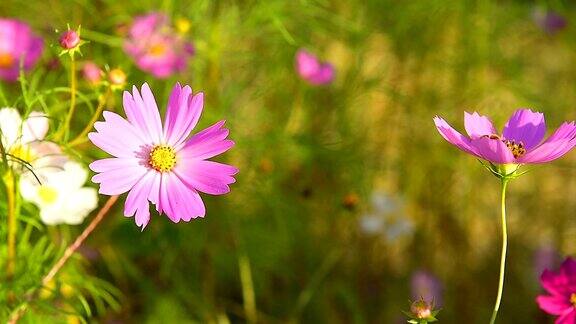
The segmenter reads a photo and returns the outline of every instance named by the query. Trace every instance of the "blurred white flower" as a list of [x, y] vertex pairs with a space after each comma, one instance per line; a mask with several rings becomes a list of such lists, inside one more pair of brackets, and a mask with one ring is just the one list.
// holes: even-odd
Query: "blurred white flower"
[[43, 169], [52, 168], [60, 169], [67, 159], [63, 156], [60, 148], [57, 144], [43, 140], [47, 134], [49, 125], [47, 116], [40, 112], [31, 112], [28, 117], [23, 121], [18, 111], [14, 108], [0, 108], [0, 132], [1, 142], [8, 156], [7, 160], [14, 169], [24, 172], [28, 169], [23, 166], [23, 163], [29, 163], [35, 172]]
[[412, 233], [413, 223], [402, 210], [402, 201], [400, 197], [390, 195], [380, 192], [376, 192], [372, 194], [371, 201], [372, 206], [370, 212], [364, 215], [359, 218], [359, 227], [361, 232], [366, 235], [375, 236], [380, 235], [388, 241], [392, 242]]
[[98, 197], [96, 189], [83, 186], [86, 181], [88, 174], [87, 170], [83, 166], [76, 162], [72, 161], [67, 161], [62, 170], [51, 172], [41, 172], [36, 175], [40, 178], [41, 184], [30, 174], [22, 176], [20, 183], [20, 190], [23, 198], [35, 204], [39, 208], [41, 221], [48, 225], [52, 225], [64, 223], [69, 224], [80, 224], [89, 213], [97, 207]]

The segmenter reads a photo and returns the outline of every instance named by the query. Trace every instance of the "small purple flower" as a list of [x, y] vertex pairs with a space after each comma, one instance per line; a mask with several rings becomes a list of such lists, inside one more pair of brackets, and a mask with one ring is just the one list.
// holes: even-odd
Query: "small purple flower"
[[30, 70], [36, 63], [42, 54], [43, 46], [43, 42], [41, 38], [35, 36], [27, 24], [16, 19], [0, 18], [0, 78], [9, 81], [14, 81], [18, 78], [20, 65], [20, 61], [23, 60], [23, 66], [25, 70]]
[[557, 13], [553, 11], [546, 11], [540, 8], [536, 8], [533, 13], [533, 19], [536, 25], [540, 27], [543, 31], [550, 35], [555, 34], [566, 28], [567, 24], [566, 18]]
[[64, 49], [68, 49], [66, 50], [72, 49], [78, 46], [80, 42], [80, 37], [78, 33], [74, 30], [68, 30], [63, 33], [62, 34], [59, 40], [60, 46]]
[[296, 69], [301, 78], [313, 85], [324, 85], [332, 83], [335, 76], [335, 72], [334, 68], [330, 63], [322, 62], [314, 55], [304, 49], [300, 49], [296, 54]]
[[130, 28], [127, 38], [124, 44], [124, 49], [128, 55], [132, 57], [138, 67], [144, 71], [148, 72], [158, 78], [166, 78], [177, 72], [184, 71], [190, 58], [194, 55], [194, 48], [192, 44], [179, 35], [169, 23], [168, 17], [161, 13], [154, 12], [143, 16], [136, 17]]
[[565, 122], [547, 139], [542, 143], [546, 130], [544, 114], [527, 109], [518, 109], [510, 118], [504, 127], [502, 134], [498, 134], [490, 119], [475, 112], [471, 114], [465, 112], [464, 121], [465, 127], [468, 137], [464, 136], [455, 130], [443, 119], [437, 116], [434, 119], [435, 125], [442, 136], [449, 142], [465, 152], [495, 164], [533, 164], [550, 162], [561, 157], [570, 151], [576, 144], [576, 124], [572, 122]]
[[439, 279], [433, 274], [427, 271], [423, 270], [419, 270], [414, 272], [410, 281], [412, 300], [422, 299], [429, 303], [434, 303], [435, 305], [442, 306], [442, 285]]
[[562, 264], [559, 271], [555, 273], [548, 270], [544, 271], [541, 276], [541, 283], [544, 288], [550, 295], [540, 295], [535, 299], [541, 309], [550, 314], [560, 316], [556, 319], [555, 324], [571, 324], [576, 323], [576, 261], [569, 257]]
[[533, 256], [533, 263], [534, 271], [539, 278], [541, 273], [547, 269], [556, 267], [560, 262], [560, 256], [557, 250], [551, 245], [546, 244], [537, 248]]

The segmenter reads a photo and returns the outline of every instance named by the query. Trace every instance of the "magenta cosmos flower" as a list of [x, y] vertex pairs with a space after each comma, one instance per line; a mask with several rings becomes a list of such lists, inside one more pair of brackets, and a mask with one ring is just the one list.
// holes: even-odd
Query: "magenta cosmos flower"
[[173, 88], [168, 102], [164, 125], [162, 126], [157, 104], [149, 87], [145, 82], [140, 93], [135, 86], [131, 93], [124, 91], [123, 104], [127, 120], [112, 112], [104, 111], [105, 122], [96, 122], [94, 126], [97, 131], [88, 135], [93, 144], [115, 157], [98, 160], [90, 164], [90, 168], [97, 173], [91, 180], [100, 184], [99, 193], [109, 195], [118, 195], [129, 191], [125, 204], [124, 215], [128, 217], [135, 216], [135, 223], [144, 229], [150, 219], [149, 202], [153, 203], [159, 213], [165, 213], [172, 222], [187, 221], [205, 215], [205, 207], [198, 191], [215, 195], [227, 194], [230, 190], [228, 185], [235, 182], [234, 176], [239, 170], [232, 166], [207, 160], [228, 150], [234, 145], [233, 141], [226, 139], [229, 133], [223, 126], [225, 121], [221, 121], [188, 138], [199, 119], [203, 108], [203, 93], [193, 95], [190, 86], [181, 87], [179, 83]]
[[130, 28], [127, 39], [124, 44], [124, 48], [127, 54], [131, 56], [139, 68], [159, 78], [165, 78], [175, 73], [186, 69], [188, 61], [194, 53], [194, 48], [191, 42], [187, 41], [172, 28], [166, 16], [160, 13], [150, 13], [150, 14], [136, 17]]
[[576, 323], [576, 261], [571, 258], [567, 258], [561, 266], [560, 270], [556, 273], [546, 270], [541, 274], [541, 283], [544, 288], [550, 295], [539, 295], [536, 300], [541, 309], [550, 314], [559, 316], [554, 323], [559, 324], [571, 324]]
[[323, 85], [331, 83], [334, 79], [335, 74], [334, 67], [329, 63], [323, 63], [314, 55], [304, 49], [299, 49], [296, 54], [296, 69], [301, 78], [313, 85]]
[[41, 56], [43, 48], [43, 42], [41, 38], [35, 36], [32, 32], [29, 26], [25, 23], [14, 19], [0, 18], [0, 78], [9, 81], [15, 81], [19, 74], [20, 61], [23, 60], [23, 66], [25, 70], [31, 69]]
[[538, 112], [534, 112], [529, 109], [518, 109], [510, 118], [504, 127], [502, 134], [498, 134], [490, 119], [475, 112], [471, 114], [465, 112], [464, 119], [465, 129], [469, 137], [464, 136], [455, 130], [444, 120], [436, 115], [434, 119], [435, 125], [440, 133], [447, 141], [468, 153], [495, 164], [532, 164], [548, 162], [559, 158], [571, 150], [576, 143], [576, 124], [572, 122], [565, 122], [547, 139], [542, 143], [546, 130], [544, 115]]

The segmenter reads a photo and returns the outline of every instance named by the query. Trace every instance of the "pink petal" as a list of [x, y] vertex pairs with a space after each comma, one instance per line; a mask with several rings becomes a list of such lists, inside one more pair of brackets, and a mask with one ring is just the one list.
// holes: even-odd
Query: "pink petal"
[[498, 139], [493, 139], [486, 137], [480, 137], [472, 140], [471, 144], [480, 157], [493, 163], [500, 164], [513, 163], [515, 160], [513, 155], [509, 148], [502, 141]]
[[234, 146], [234, 142], [230, 140], [225, 140], [229, 133], [228, 129], [220, 128], [224, 123], [224, 121], [220, 121], [212, 126], [198, 133], [185, 143], [183, 148], [178, 153], [178, 159], [188, 160], [189, 159], [207, 159], [213, 157], [222, 153]]
[[135, 85], [133, 86], [132, 95], [126, 92], [124, 94], [124, 107], [128, 120], [142, 130], [146, 130], [149, 134], [150, 138], [156, 143], [162, 142], [163, 133], [159, 112], [155, 99], [147, 83], [142, 84], [142, 97]]
[[170, 173], [162, 173], [160, 182], [159, 201], [157, 206], [157, 210], [161, 213], [165, 213], [172, 222], [178, 223], [180, 219], [177, 213], [173, 211], [172, 207], [170, 203], [170, 193], [171, 195], [170, 186]]
[[187, 222], [195, 218], [205, 216], [205, 207], [198, 193], [193, 189], [187, 186], [177, 177], [172, 177], [170, 187], [172, 194], [170, 195], [171, 203], [174, 212], [178, 213], [178, 218]]
[[126, 199], [124, 211], [124, 215], [131, 218], [136, 213], [135, 221], [138, 226], [144, 229], [150, 220], [149, 204], [147, 198], [151, 189], [151, 186], [155, 178], [160, 176], [159, 174], [153, 171], [149, 171], [146, 175], [141, 178], [133, 187], [128, 194]]
[[563, 314], [558, 318], [556, 319], [555, 324], [572, 324], [576, 323], [576, 309], [572, 308], [570, 308]]
[[94, 161], [89, 166], [90, 169], [95, 172], [105, 172], [119, 169], [123, 169], [133, 167], [138, 165], [139, 160], [135, 158], [105, 158], [107, 159], [102, 159]]
[[576, 137], [576, 124], [573, 122], [569, 123], [564, 123], [543, 143], [518, 159], [518, 163], [545, 163], [559, 158], [569, 152], [576, 144], [575, 135]]
[[558, 295], [552, 296], [541, 295], [536, 298], [536, 301], [541, 309], [550, 314], [555, 315], [559, 315], [564, 313], [567, 309], [571, 308], [571, 305], [567, 299], [567, 297]]
[[199, 160], [191, 160], [177, 166], [174, 171], [178, 176], [186, 185], [204, 193], [216, 195], [220, 195], [228, 193], [230, 189], [228, 185], [235, 182], [233, 175], [238, 174], [238, 169], [232, 166], [211, 161]]
[[565, 295], [569, 293], [568, 286], [569, 282], [568, 281], [568, 277], [564, 275], [556, 274], [549, 270], [544, 270], [540, 278], [541, 283], [544, 288], [551, 294], [556, 295]]
[[470, 138], [474, 139], [479, 138], [483, 136], [497, 134], [497, 133], [492, 123], [489, 118], [478, 114], [477, 112], [470, 114], [466, 111], [464, 114], [464, 119], [465, 129]]
[[513, 140], [517, 143], [522, 142], [527, 151], [531, 149], [541, 142], [546, 132], [546, 127], [543, 113], [535, 112], [529, 109], [519, 109], [510, 117], [503, 130], [503, 135], [505, 139]]
[[99, 193], [109, 195], [119, 195], [131, 189], [148, 171], [145, 167], [137, 165], [139, 166], [128, 167], [100, 173], [96, 175], [92, 178], [92, 181], [100, 184]]
[[192, 96], [192, 90], [188, 85], [181, 89], [180, 84], [176, 84], [171, 93], [167, 110], [164, 130], [167, 143], [172, 146], [176, 146], [185, 140], [196, 125], [200, 117], [203, 107], [203, 94], [201, 93]]
[[455, 130], [443, 119], [438, 116], [434, 117], [434, 122], [439, 132], [445, 140], [467, 153], [480, 157], [475, 151], [475, 148], [471, 146], [471, 140], [461, 134]]
[[113, 156], [120, 157], [134, 157], [138, 155], [146, 144], [144, 136], [140, 131], [117, 114], [108, 111], [104, 111], [103, 114], [106, 122], [97, 122], [93, 125], [97, 131], [96, 133], [90, 133], [88, 136], [92, 143]]

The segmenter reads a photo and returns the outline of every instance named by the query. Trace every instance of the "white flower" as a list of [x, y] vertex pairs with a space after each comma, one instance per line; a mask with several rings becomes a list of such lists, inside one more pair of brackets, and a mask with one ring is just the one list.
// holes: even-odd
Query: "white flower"
[[41, 221], [48, 225], [52, 225], [64, 223], [69, 224], [80, 224], [97, 205], [98, 196], [96, 189], [83, 186], [86, 181], [88, 174], [87, 170], [78, 163], [73, 161], [69, 161], [64, 164], [63, 170], [52, 172], [42, 172], [38, 174], [41, 184], [30, 174], [22, 176], [20, 183], [20, 190], [23, 198], [35, 204], [39, 208]]
[[20, 171], [26, 171], [22, 162], [30, 163], [35, 172], [47, 168], [61, 168], [67, 159], [63, 156], [59, 147], [57, 144], [43, 140], [48, 132], [49, 123], [46, 115], [40, 112], [31, 112], [28, 117], [23, 121], [18, 111], [14, 108], [0, 108], [0, 132], [1, 142], [8, 156], [8, 160], [11, 166]]

